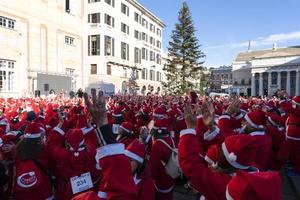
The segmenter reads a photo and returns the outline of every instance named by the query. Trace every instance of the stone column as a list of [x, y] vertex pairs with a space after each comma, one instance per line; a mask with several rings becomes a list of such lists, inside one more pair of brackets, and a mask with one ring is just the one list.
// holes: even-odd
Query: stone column
[[263, 96], [263, 73], [259, 73], [259, 96]]
[[255, 73], [252, 73], [251, 80], [251, 96], [256, 96], [256, 92], [255, 79]]
[[299, 71], [296, 71], [296, 88], [295, 95], [298, 96], [299, 96], [300, 93], [299, 88]]
[[286, 91], [288, 94], [289, 96], [291, 92], [290, 88], [291, 90], [290, 86], [291, 88], [291, 86], [290, 71], [287, 71], [287, 78], [286, 87]]
[[277, 73], [277, 86], [278, 88], [276, 89], [281, 89], [281, 71], [280, 71], [278, 72]]
[[270, 71], [268, 74], [268, 96], [271, 96], [272, 95], [271, 91], [272, 93], [271, 89], [272, 79], [272, 74]]

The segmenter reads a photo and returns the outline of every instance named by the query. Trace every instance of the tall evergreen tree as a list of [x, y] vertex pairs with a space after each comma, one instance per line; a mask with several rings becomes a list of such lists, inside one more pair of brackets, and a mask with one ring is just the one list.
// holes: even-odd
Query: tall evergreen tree
[[168, 54], [168, 59], [164, 69], [166, 76], [166, 81], [163, 86], [166, 88], [169, 93], [182, 94], [189, 90], [201, 90], [201, 88], [196, 88], [196, 82], [199, 86], [199, 79], [201, 76], [202, 65], [204, 62], [199, 60], [205, 57], [204, 53], [200, 49], [200, 45], [198, 44], [198, 40], [195, 34], [196, 30], [195, 30], [193, 22], [189, 8], [185, 1], [178, 15], [178, 23], [175, 24], [175, 30], [172, 31], [171, 40], [169, 43]]
[[128, 88], [129, 90], [129, 94], [134, 95], [136, 95], [138, 86], [137, 81], [136, 83], [137, 78], [136, 76], [137, 70], [134, 66], [132, 69], [131, 67], [131, 72], [129, 80]]

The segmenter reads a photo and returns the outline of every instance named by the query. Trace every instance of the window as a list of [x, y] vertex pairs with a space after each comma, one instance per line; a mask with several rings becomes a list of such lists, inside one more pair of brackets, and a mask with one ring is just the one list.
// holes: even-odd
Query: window
[[156, 62], [157, 64], [161, 64], [161, 55], [160, 54], [156, 54]]
[[0, 59], [0, 91], [13, 91], [14, 89], [14, 79], [15, 81], [14, 72], [15, 74], [14, 69], [15, 61]]
[[139, 31], [135, 30], [134, 33], [134, 37], [139, 40], [141, 40], [141, 35]]
[[151, 81], [155, 81], [155, 71], [154, 70], [150, 70], [150, 79]]
[[143, 77], [140, 77], [144, 80], [147, 80], [147, 70], [148, 69], [144, 68], [142, 70], [142, 75], [141, 76]]
[[111, 75], [112, 74], [112, 70], [111, 65], [107, 65], [107, 75]]
[[65, 44], [72, 45], [74, 45], [74, 38], [69, 36], [65, 36]]
[[150, 31], [154, 32], [155, 34], [155, 27], [151, 22], [150, 24]]
[[148, 42], [148, 35], [147, 34], [143, 32], [142, 35], [142, 40], [146, 42]]
[[136, 79], [139, 79], [139, 71], [137, 70], [135, 70], [135, 75]]
[[152, 51], [150, 51], [150, 61], [155, 61], [155, 53]]
[[66, 74], [70, 76], [73, 76], [75, 71], [75, 69], [71, 68], [66, 68], [65, 71], [66, 69]]
[[91, 54], [92, 56], [95, 55], [100, 55], [100, 35], [91, 35], [89, 36], [88, 37], [88, 53], [89, 57]]
[[121, 4], [121, 12], [126, 15], [129, 16], [129, 7], [126, 5], [122, 3]]
[[135, 48], [134, 53], [134, 57], [135, 63], [139, 63], [140, 65], [141, 61], [141, 50], [139, 48]]
[[137, 13], [135, 12], [134, 18], [136, 22], [140, 23], [141, 19], [141, 16]]
[[105, 36], [104, 43], [105, 43], [104, 46], [104, 54], [107, 56], [114, 56], [114, 38], [107, 36]]
[[70, 0], [66, 0], [65, 3], [65, 12], [70, 13]]
[[114, 27], [114, 18], [109, 15], [105, 14], [105, 24], [109, 25], [110, 26]]
[[148, 28], [148, 21], [147, 20], [143, 18], [142, 21], [142, 26], [146, 28]]
[[100, 23], [100, 13], [91, 13], [93, 14], [88, 14], [88, 23]]
[[161, 42], [157, 40], [156, 42], [156, 46], [157, 48], [161, 48]]
[[113, 7], [114, 7], [115, 3], [115, 1], [113, 0], [104, 0], [105, 2]]
[[155, 39], [154, 38], [150, 36], [150, 44], [155, 46]]
[[156, 34], [161, 37], [161, 31], [158, 27], [156, 30]]
[[123, 68], [123, 77], [127, 77], [127, 68]]
[[91, 72], [89, 73], [93, 74], [97, 74], [97, 64], [91, 64]]
[[91, 3], [100, 2], [100, 0], [88, 0], [88, 3]]
[[121, 31], [127, 34], [129, 34], [129, 26], [123, 23], [121, 23]]
[[121, 42], [121, 58], [125, 60], [129, 60], [129, 45], [123, 42]]
[[157, 82], [161, 81], [161, 72], [158, 72], [157, 70], [156, 75], [156, 81], [159, 81]]
[[5, 28], [14, 29], [15, 25], [15, 20], [14, 20], [0, 16], [0, 26]]
[[142, 59], [144, 60], [148, 60], [148, 49], [144, 48], [142, 48]]

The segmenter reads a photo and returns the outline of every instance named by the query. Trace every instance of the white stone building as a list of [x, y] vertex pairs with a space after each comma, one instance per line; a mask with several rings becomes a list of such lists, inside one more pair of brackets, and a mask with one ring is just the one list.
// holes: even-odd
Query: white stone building
[[137, 79], [139, 93], [146, 93], [150, 91], [156, 92], [161, 91], [162, 67], [162, 34], [164, 26], [163, 22], [152, 13], [135, 0], [88, 0], [86, 8], [86, 18], [88, 25], [86, 32], [88, 53], [87, 64], [87, 71], [89, 74], [89, 80], [88, 87], [100, 89], [108, 93], [122, 93], [128, 90], [128, 83], [133, 71], [135, 71]]
[[232, 65], [233, 69], [233, 91], [237, 93], [252, 96], [273, 95], [277, 89], [286, 89], [290, 95], [300, 95], [300, 89], [299, 87], [300, 83], [299, 79], [300, 63], [300, 46], [289, 47], [283, 48], [277, 48], [275, 43], [272, 49], [268, 49], [264, 50], [243, 52], [238, 54], [235, 60]]
[[59, 89], [74, 90], [84, 86], [84, 69], [83, 46], [84, 8], [84, 0], [0, 0], [0, 95], [5, 97], [12, 96], [16, 96], [33, 95], [38, 89], [43, 94], [52, 89], [59, 93]]

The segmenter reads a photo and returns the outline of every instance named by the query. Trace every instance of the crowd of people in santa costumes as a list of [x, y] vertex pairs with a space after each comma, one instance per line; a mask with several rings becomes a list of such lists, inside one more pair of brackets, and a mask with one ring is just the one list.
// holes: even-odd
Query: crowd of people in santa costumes
[[172, 200], [176, 179], [187, 179], [187, 185], [196, 193], [197, 199], [259, 200], [272, 199], [281, 199], [281, 178], [278, 172], [288, 160], [296, 173], [300, 173], [300, 96], [291, 97], [283, 90], [278, 91], [276, 97], [268, 98], [219, 97], [211, 98], [205, 96], [199, 97], [194, 91], [184, 96], [129, 96], [129, 95], [106, 97], [100, 92], [96, 95], [96, 90], [92, 90], [90, 97], [86, 92], [83, 98], [54, 97], [44, 99], [38, 98], [0, 99], [1, 112], [0, 129], [0, 199], [33, 200], [69, 199], [80, 200]]

